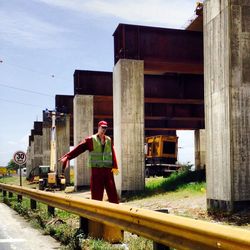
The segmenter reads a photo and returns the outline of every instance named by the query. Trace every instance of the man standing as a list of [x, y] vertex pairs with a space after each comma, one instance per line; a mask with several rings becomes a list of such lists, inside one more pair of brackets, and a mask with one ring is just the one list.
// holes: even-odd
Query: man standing
[[89, 157], [89, 166], [91, 169], [91, 182], [90, 180], [91, 195], [92, 199], [97, 200], [102, 200], [103, 196], [104, 188], [105, 188], [108, 196], [109, 202], [118, 203], [118, 197], [115, 185], [114, 178], [113, 174], [119, 174], [114, 148], [111, 141], [111, 138], [105, 135], [108, 125], [106, 121], [100, 121], [98, 124], [98, 130], [97, 134], [95, 134], [85, 139], [77, 146], [72, 150], [60, 158], [63, 164], [63, 168], [69, 166], [68, 161], [76, 157], [87, 150], [90, 152]]

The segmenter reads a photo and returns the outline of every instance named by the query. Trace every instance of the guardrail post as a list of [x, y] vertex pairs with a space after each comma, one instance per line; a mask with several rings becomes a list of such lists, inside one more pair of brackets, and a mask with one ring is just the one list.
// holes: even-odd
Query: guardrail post
[[91, 236], [91, 237], [100, 239], [103, 238], [103, 224], [99, 222], [89, 220], [88, 223], [88, 228], [89, 236]]
[[89, 220], [88, 219], [83, 217], [79, 217], [79, 227], [83, 232], [83, 234], [87, 236], [89, 232], [88, 228], [88, 224]]
[[50, 216], [54, 216], [55, 214], [55, 208], [51, 206], [48, 205], [48, 215]]
[[22, 201], [22, 195], [17, 195], [17, 199], [20, 204]]
[[13, 197], [13, 193], [11, 192], [9, 192], [8, 197], [11, 198]]
[[163, 245], [159, 243], [153, 242], [153, 250], [169, 250], [171, 249], [167, 246]]
[[[170, 250], [170, 247], [164, 245], [156, 242], [153, 242], [153, 250]], [[168, 210], [166, 209], [158, 209], [160, 210], [155, 210], [155, 211], [164, 213], [168, 213]]]
[[110, 243], [121, 243], [123, 240], [124, 231], [119, 229], [118, 228], [109, 226], [99, 222], [88, 220], [88, 232], [90, 237], [96, 238], [103, 239], [109, 242]]
[[36, 200], [30, 199], [30, 208], [33, 210], [37, 209], [37, 204]]
[[121, 243], [123, 241], [124, 237], [124, 231], [119, 229], [115, 227], [107, 226], [109, 225], [104, 225], [103, 228], [103, 239], [111, 243]]

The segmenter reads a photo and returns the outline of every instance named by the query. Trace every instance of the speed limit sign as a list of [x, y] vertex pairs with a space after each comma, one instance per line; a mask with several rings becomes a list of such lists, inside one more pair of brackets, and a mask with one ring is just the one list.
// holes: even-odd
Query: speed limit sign
[[27, 158], [25, 152], [21, 151], [18, 151], [14, 153], [13, 158], [14, 162], [18, 165], [22, 165], [26, 163]]

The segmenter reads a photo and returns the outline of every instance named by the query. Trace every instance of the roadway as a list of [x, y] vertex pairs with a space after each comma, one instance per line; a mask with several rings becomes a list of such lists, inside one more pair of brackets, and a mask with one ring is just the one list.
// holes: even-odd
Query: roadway
[[32, 228], [30, 224], [26, 222], [24, 218], [20, 217], [14, 210], [10, 209], [6, 204], [0, 203], [0, 249], [3, 250], [37, 250], [35, 249], [43, 250], [56, 249], [60, 249], [60, 243], [53, 239], [52, 237], [43, 235], [39, 230]]

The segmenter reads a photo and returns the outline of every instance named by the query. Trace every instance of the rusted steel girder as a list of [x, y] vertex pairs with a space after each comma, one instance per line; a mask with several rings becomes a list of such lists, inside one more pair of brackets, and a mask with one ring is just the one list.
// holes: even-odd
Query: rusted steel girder
[[72, 114], [73, 112], [73, 102], [74, 96], [72, 95], [56, 95], [55, 98], [55, 106], [57, 111], [63, 113], [68, 114]]
[[119, 24], [114, 33], [114, 60], [115, 64], [120, 59], [125, 59], [144, 60], [144, 69], [146, 74], [165, 74], [166, 72], [203, 74], [203, 33], [196, 31], [172, 29], [152, 27], [123, 24]]
[[42, 129], [43, 127], [43, 122], [35, 121], [34, 124], [34, 135], [42, 135], [43, 133]]
[[[204, 104], [202, 101], [198, 100], [200, 103], [193, 104], [183, 102], [179, 103], [165, 103], [163, 98], [163, 102], [153, 103], [151, 102], [151, 98], [147, 98], [145, 101], [145, 120], [167, 120], [171, 119], [186, 120], [190, 119], [191, 120], [204, 120]], [[113, 109], [113, 98], [110, 96], [94, 96], [94, 113], [95, 117], [100, 118], [100, 119], [106, 117], [112, 119]]]
[[[195, 129], [204, 128], [204, 92], [203, 75], [169, 73], [164, 75], [145, 75], [144, 79], [145, 93], [145, 123], [150, 125], [150, 127], [145, 126], [145, 135], [162, 134], [170, 134], [170, 130], [181, 129]], [[74, 95], [78, 94], [94, 96], [94, 127], [100, 119], [108, 120], [111, 128], [109, 134], [112, 136], [113, 113], [112, 72], [107, 72], [87, 71], [83, 70], [76, 70], [74, 74]], [[64, 112], [72, 114], [71, 119], [71, 145], [73, 145], [73, 96], [63, 95], [56, 95], [56, 103], [57, 111]], [[160, 126], [156, 121], [161, 121]]]
[[30, 145], [31, 141], [34, 141], [34, 136], [37, 135], [43, 135], [43, 129], [42, 131], [43, 126], [43, 122], [35, 121], [34, 120], [33, 129], [32, 128], [31, 133], [29, 137], [29, 147], [31, 144]]
[[[191, 100], [200, 99], [204, 100], [204, 84], [203, 75], [197, 74], [198, 75], [190, 74], [184, 74], [170, 73], [172, 74], [158, 75], [144, 75], [144, 84], [145, 98], [149, 97], [154, 98], [157, 103], [156, 98], [173, 99], [183, 99], [183, 101], [188, 99]], [[113, 85], [111, 72], [102, 72], [92, 71], [76, 70], [74, 74], [74, 95], [79, 94], [87, 95], [108, 96], [113, 96], [112, 85]]]
[[[204, 128], [204, 101], [201, 99], [179, 99], [157, 98], [145, 98], [145, 135], [150, 135], [159, 133], [164, 134], [169, 134], [168, 130], [183, 129], [199, 129]], [[101, 120], [107, 120], [111, 129], [107, 132], [112, 137], [113, 117], [113, 96], [94, 96], [94, 127]], [[67, 102], [63, 103], [60, 99], [60, 95], [57, 95], [57, 107], [59, 112], [61, 112], [60, 102], [64, 107]], [[71, 124], [71, 145], [73, 145], [73, 124]], [[65, 100], [65, 96], [62, 96], [62, 100]], [[69, 98], [70, 101], [73, 102], [73, 98]]]
[[112, 73], [110, 72], [90, 71], [82, 70], [75, 70], [74, 75], [74, 95], [78, 94], [91, 95], [97, 95], [112, 96], [113, 94], [113, 85]]

